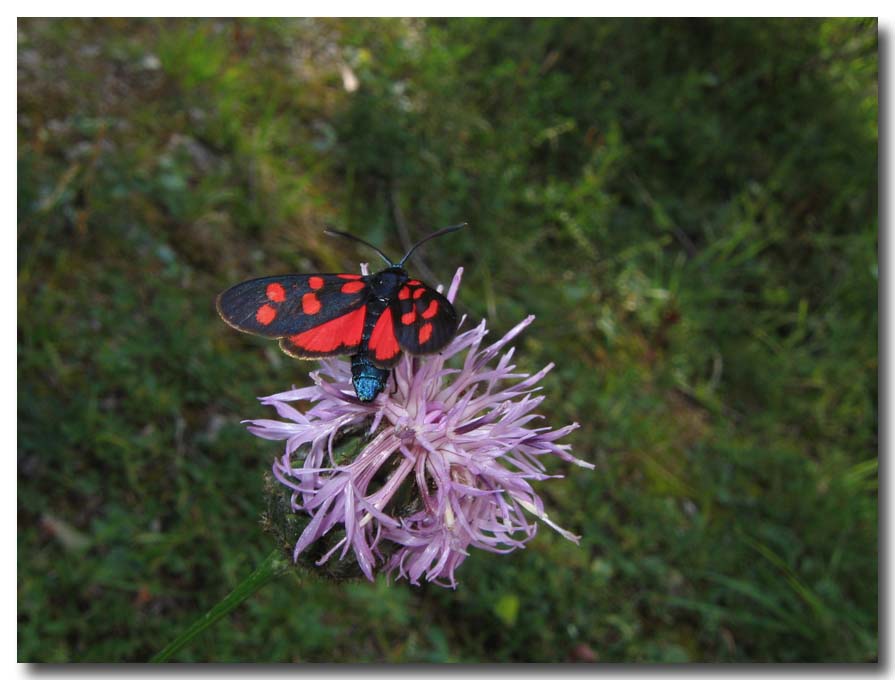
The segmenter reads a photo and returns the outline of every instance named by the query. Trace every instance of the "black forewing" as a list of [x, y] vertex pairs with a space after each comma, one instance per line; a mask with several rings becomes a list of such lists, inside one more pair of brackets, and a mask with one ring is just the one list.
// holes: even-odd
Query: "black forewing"
[[369, 292], [366, 277], [344, 274], [313, 274], [264, 277], [243, 282], [232, 287], [220, 294], [217, 299], [217, 310], [224, 321], [238, 330], [271, 338], [279, 338], [303, 332], [354, 310], [366, 303]]
[[400, 347], [411, 354], [423, 354], [437, 352], [444, 348], [456, 334], [458, 323], [457, 314], [453, 306], [444, 295], [424, 284], [417, 282], [405, 284], [390, 304], [392, 311], [395, 334]]

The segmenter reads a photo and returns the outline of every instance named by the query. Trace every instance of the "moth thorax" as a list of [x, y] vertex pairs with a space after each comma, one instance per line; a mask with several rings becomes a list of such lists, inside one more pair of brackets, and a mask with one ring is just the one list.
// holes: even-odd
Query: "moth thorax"
[[370, 281], [370, 286], [374, 295], [378, 297], [392, 297], [400, 286], [408, 280], [407, 272], [402, 268], [398, 267], [393, 267], [379, 272], [372, 277]]

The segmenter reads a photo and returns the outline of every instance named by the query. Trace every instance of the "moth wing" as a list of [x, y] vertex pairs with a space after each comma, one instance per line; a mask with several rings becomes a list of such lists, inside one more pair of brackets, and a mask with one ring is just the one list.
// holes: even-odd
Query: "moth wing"
[[396, 327], [394, 317], [394, 306], [392, 302], [381, 314], [372, 330], [367, 347], [367, 354], [371, 361], [379, 368], [391, 368], [400, 360], [401, 350], [396, 334]]
[[410, 354], [424, 354], [437, 352], [444, 348], [453, 338], [457, 331], [458, 321], [457, 313], [449, 300], [443, 295], [425, 284], [409, 282], [400, 288], [397, 296], [391, 303], [390, 307], [394, 321], [394, 332], [399, 346]]
[[238, 330], [270, 338], [281, 338], [280, 346], [288, 354], [302, 358], [348, 353], [360, 343], [369, 290], [367, 278], [353, 274], [311, 274], [265, 277], [240, 283], [223, 292], [217, 299], [217, 310], [224, 321]]

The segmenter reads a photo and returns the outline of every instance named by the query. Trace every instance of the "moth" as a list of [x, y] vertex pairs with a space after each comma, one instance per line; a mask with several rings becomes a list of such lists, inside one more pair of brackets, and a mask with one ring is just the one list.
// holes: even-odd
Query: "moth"
[[449, 300], [430, 286], [409, 276], [403, 265], [422, 243], [463, 228], [464, 223], [436, 231], [413, 245], [398, 263], [394, 263], [380, 250], [368, 242], [345, 232], [326, 230], [327, 234], [353, 239], [375, 250], [388, 264], [387, 268], [370, 275], [342, 273], [295, 274], [257, 278], [240, 283], [219, 294], [216, 303], [218, 313], [227, 324], [240, 331], [278, 340], [281, 350], [295, 358], [310, 359], [340, 355], [351, 355], [352, 382], [358, 399], [363, 402], [372, 402], [386, 386], [391, 369], [400, 359], [402, 351], [415, 355], [435, 353], [444, 348], [457, 333], [458, 315]]

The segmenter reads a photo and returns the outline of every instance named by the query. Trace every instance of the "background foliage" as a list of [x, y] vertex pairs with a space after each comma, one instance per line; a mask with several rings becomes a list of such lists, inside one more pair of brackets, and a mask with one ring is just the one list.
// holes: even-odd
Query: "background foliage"
[[239, 420], [267, 415], [253, 398], [305, 382], [307, 370], [262, 341], [236, 334], [217, 319], [212, 302], [219, 291], [243, 278], [286, 271], [353, 270], [372, 253], [320, 235], [327, 224], [352, 231], [394, 253], [431, 229], [465, 220], [473, 227], [420, 251], [413, 270], [433, 282], [446, 281], [459, 264], [467, 268], [459, 309], [503, 332], [530, 311], [539, 319], [519, 344], [519, 361], [530, 370], [556, 360], [542, 411], [557, 426], [575, 420], [584, 426], [571, 438], [576, 454], [598, 465], [595, 472], [554, 467], [568, 478], [541, 486], [552, 516], [584, 537], [578, 548], [545, 529], [524, 551], [505, 557], [475, 552], [459, 571], [459, 590], [360, 582], [338, 585], [309, 576], [281, 578], [178, 654], [183, 661], [868, 661], [877, 656], [877, 27], [871, 20], [443, 20], [137, 21], [20, 20], [18, 67], [18, 605], [20, 661], [145, 660], [246, 576], [273, 545], [259, 529], [264, 475], [279, 448], [248, 435]]

